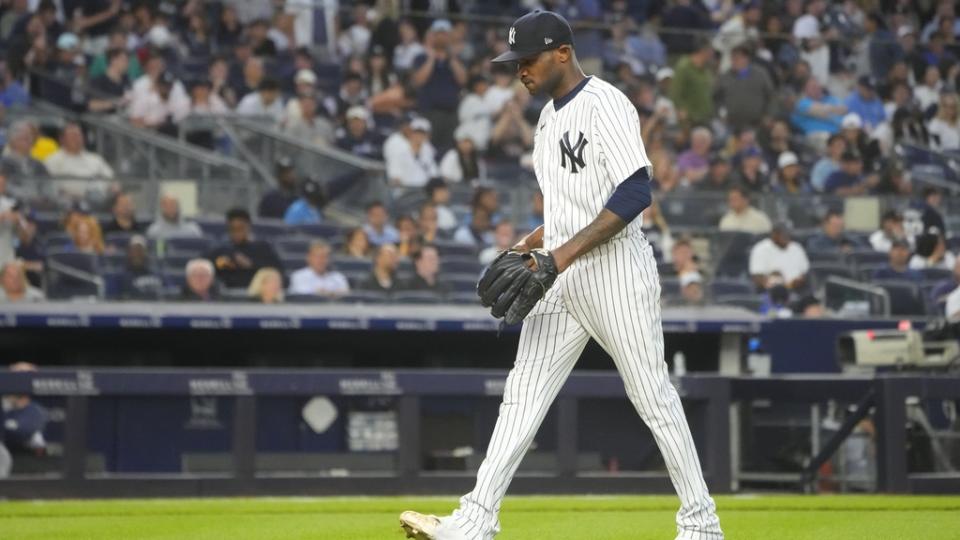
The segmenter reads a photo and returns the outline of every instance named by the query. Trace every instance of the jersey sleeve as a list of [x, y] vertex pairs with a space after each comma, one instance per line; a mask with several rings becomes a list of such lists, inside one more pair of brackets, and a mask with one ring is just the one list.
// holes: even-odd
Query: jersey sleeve
[[614, 185], [618, 185], [641, 168], [651, 166], [641, 136], [641, 128], [636, 108], [625, 96], [617, 92], [615, 99], [610, 99], [606, 96], [600, 96], [596, 99], [592, 121], [593, 136], [598, 148], [600, 165], [605, 169], [609, 179]]

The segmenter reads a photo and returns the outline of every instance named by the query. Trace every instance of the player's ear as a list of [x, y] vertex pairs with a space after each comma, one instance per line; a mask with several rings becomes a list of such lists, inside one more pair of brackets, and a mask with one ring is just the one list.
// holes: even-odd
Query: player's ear
[[569, 62], [572, 55], [572, 48], [568, 45], [562, 45], [556, 49], [555, 57], [559, 63], [565, 63]]

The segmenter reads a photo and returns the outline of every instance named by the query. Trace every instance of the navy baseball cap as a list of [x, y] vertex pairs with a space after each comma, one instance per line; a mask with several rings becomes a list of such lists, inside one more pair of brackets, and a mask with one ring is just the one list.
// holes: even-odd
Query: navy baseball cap
[[537, 9], [519, 18], [511, 25], [508, 35], [508, 43], [510, 50], [494, 58], [491, 62], [510, 62], [533, 56], [545, 51], [558, 48], [562, 45], [573, 45], [573, 36], [571, 28], [566, 19], [557, 13]]

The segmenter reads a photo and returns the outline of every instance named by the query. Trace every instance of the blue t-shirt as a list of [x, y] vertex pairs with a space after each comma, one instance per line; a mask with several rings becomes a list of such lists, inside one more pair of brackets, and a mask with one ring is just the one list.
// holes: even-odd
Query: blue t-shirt
[[886, 120], [886, 113], [882, 101], [876, 97], [872, 100], [867, 101], [863, 99], [859, 92], [854, 91], [847, 97], [846, 104], [849, 112], [857, 113], [863, 121], [865, 129], [872, 129]]
[[[450, 111], [455, 111], [459, 104], [459, 96], [461, 88], [455, 77], [449, 60], [435, 60], [432, 73], [424, 84], [417, 91], [417, 99], [419, 110], [439, 109]], [[418, 70], [428, 59], [425, 53], [414, 59], [413, 70]]]
[[805, 134], [820, 132], [826, 132], [832, 134], [838, 132], [840, 128], [842, 119], [841, 115], [832, 115], [826, 118], [816, 117], [808, 113], [811, 107], [814, 103], [825, 105], [841, 105], [840, 101], [836, 98], [832, 96], [825, 96], [816, 102], [812, 99], [805, 96], [798, 101], [791, 116], [791, 122]]
[[835, 193], [838, 189], [856, 186], [861, 180], [860, 176], [851, 175], [841, 170], [836, 170], [828, 176], [825, 182], [824, 189], [824, 193]]
[[299, 198], [294, 203], [289, 206], [284, 215], [284, 222], [290, 225], [315, 224], [322, 222], [322, 216], [320, 212], [304, 198]]

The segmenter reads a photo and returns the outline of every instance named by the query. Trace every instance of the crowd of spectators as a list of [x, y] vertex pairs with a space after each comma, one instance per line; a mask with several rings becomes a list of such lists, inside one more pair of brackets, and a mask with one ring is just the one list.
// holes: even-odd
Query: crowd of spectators
[[[447, 254], [430, 246], [448, 243], [472, 247], [474, 260], [484, 261], [542, 220], [542, 196], [535, 197], [531, 223], [510, 223], [491, 181], [529, 181], [535, 122], [545, 97], [528, 95], [509, 68], [487, 62], [505, 49], [506, 24], [469, 22], [471, 15], [498, 15], [506, 21], [539, 3], [413, 2], [424, 10], [411, 16], [400, 1], [343, 3], [338, 10], [318, 3], [233, 1], [83, 2], [41, 0], [0, 5], [0, 39], [8, 54], [0, 73], [0, 103], [11, 107], [39, 99], [76, 111], [115, 115], [143, 128], [174, 136], [179, 122], [193, 113], [253, 115], [296, 138], [385, 163], [386, 181], [400, 193], [422, 193], [423, 206], [408, 215], [390, 216], [391, 204], [370, 204], [365, 223], [345, 240], [310, 246], [296, 280], [272, 245], [251, 238], [252, 222], [275, 218], [302, 229], [327, 222], [322, 208], [330, 201], [329, 177], [298, 175], [291, 161], [276, 163], [276, 184], [250, 213], [238, 210], [228, 216], [227, 242], [206, 255], [213, 272], [198, 258], [187, 271], [186, 297], [217, 298], [220, 286], [272, 301], [310, 290], [341, 296], [350, 290], [443, 289], [436, 277]], [[563, 13], [574, 25], [578, 58], [588, 73], [603, 76], [621, 88], [638, 107], [658, 200], [702, 194], [725, 194], [727, 212], [717, 216], [717, 230], [758, 236], [743, 267], [763, 294], [809, 306], [812, 269], [824, 252], [853, 257], [866, 250], [889, 254], [889, 267], [876, 278], [922, 282], [928, 269], [952, 270], [954, 262], [940, 192], [920, 187], [905, 168], [901, 144], [948, 155], [960, 151], [957, 85], [960, 74], [960, 24], [953, 2], [787, 0], [783, 2], [718, 0], [610, 1], [568, 0], [542, 5]], [[12, 261], [21, 250], [35, 258], [21, 258], [26, 277], [36, 283], [40, 258], [28, 215], [15, 206], [32, 194], [31, 178], [65, 175], [110, 180], [115, 171], [86, 146], [82, 125], [66, 124], [56, 138], [25, 121], [6, 128], [0, 170], [5, 176], [0, 211], [2, 263]], [[137, 225], [129, 195], [114, 192], [111, 222], [102, 224], [78, 211], [62, 221], [76, 252], [109, 253], [103, 234], [142, 233], [150, 249], [166, 238], [206, 237], [198, 224], [182, 219], [176, 198], [163, 197], [155, 222]], [[758, 201], [767, 197], [816, 196], [894, 196], [903, 201], [868, 238], [846, 233], [842, 206], [812, 206], [807, 213], [822, 217], [822, 231], [804, 236]], [[660, 209], [645, 212], [645, 228], [665, 264], [677, 265], [674, 254], [693, 249], [689, 238], [673, 238]], [[690, 267], [681, 255], [680, 301], [703, 303], [713, 269]], [[360, 280], [328, 276], [338, 255], [369, 259], [370, 275]], [[479, 186], [465, 213], [452, 210], [449, 185]], [[187, 140], [219, 149], [210, 134], [190, 132]]]

